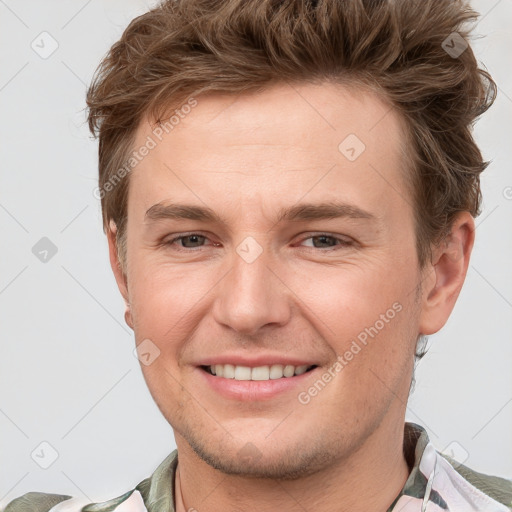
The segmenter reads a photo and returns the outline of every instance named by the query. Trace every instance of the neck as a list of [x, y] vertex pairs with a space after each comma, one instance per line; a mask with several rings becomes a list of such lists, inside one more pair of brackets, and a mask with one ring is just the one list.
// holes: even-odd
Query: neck
[[177, 504], [176, 512], [185, 512], [189, 510], [207, 510], [211, 512], [224, 512], [228, 510], [257, 510], [261, 512], [272, 512], [278, 509], [290, 511], [315, 510], [321, 512], [364, 512], [371, 510], [378, 512], [386, 512], [403, 487], [409, 475], [409, 469], [403, 454], [403, 423], [389, 425], [383, 424], [369, 436], [363, 444], [349, 456], [312, 475], [294, 480], [270, 480], [227, 475], [213, 468], [197, 457], [183, 438], [176, 436], [179, 458], [176, 486]]

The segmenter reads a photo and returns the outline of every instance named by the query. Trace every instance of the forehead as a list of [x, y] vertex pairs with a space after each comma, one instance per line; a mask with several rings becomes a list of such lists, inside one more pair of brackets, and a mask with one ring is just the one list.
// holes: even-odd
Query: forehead
[[207, 191], [210, 203], [221, 197], [230, 204], [243, 200], [248, 207], [288, 197], [290, 204], [306, 193], [311, 201], [317, 196], [339, 196], [341, 191], [352, 199], [366, 190], [366, 203], [378, 201], [385, 195], [394, 194], [403, 200], [407, 192], [403, 177], [403, 157], [404, 135], [402, 120], [394, 110], [376, 94], [366, 89], [324, 83], [320, 84], [277, 84], [261, 92], [242, 94], [206, 94], [195, 97], [193, 102], [185, 102], [163, 119], [159, 127], [145, 118], [138, 127], [134, 145], [136, 151], [151, 141], [151, 149], [132, 171], [130, 179], [129, 205], [135, 201], [148, 208], [156, 202], [179, 195], [198, 202], [201, 193]]

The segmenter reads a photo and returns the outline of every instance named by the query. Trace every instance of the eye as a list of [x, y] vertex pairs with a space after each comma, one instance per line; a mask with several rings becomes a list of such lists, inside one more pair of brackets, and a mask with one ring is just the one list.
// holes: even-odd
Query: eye
[[302, 240], [302, 243], [308, 240], [312, 240], [312, 244], [308, 247], [317, 248], [333, 248], [338, 245], [340, 248], [345, 247], [352, 245], [351, 241], [337, 237], [327, 234], [318, 234], [306, 238]]
[[197, 248], [201, 248], [202, 244], [208, 238], [206, 236], [196, 233], [192, 233], [190, 234], [186, 234], [173, 238], [166, 242], [165, 241], [165, 245], [173, 246], [177, 242], [180, 244], [175, 248], [178, 250], [190, 249]]

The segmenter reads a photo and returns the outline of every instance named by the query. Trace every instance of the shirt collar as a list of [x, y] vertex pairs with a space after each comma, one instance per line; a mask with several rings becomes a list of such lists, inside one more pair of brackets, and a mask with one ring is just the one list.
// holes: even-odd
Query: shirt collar
[[402, 496], [409, 496], [417, 498], [423, 498], [427, 489], [427, 480], [424, 475], [420, 472], [420, 463], [426, 448], [429, 443], [429, 438], [425, 429], [419, 425], [411, 422], [406, 422], [404, 426], [404, 435], [403, 450], [404, 456], [408, 464], [410, 472], [404, 486], [391, 505], [387, 512], [392, 512], [395, 506]]
[[152, 476], [144, 480], [135, 487], [141, 494], [148, 512], [175, 512], [175, 474], [178, 461], [178, 452], [174, 449], [157, 468], [152, 475]]

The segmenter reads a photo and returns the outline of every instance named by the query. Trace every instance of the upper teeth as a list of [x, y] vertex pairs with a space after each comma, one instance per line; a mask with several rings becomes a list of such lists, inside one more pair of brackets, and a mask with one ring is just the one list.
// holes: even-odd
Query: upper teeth
[[249, 367], [232, 365], [230, 364], [221, 365], [217, 364], [208, 367], [209, 371], [214, 375], [221, 377], [238, 380], [263, 380], [276, 379], [284, 377], [291, 377], [295, 375], [300, 375], [306, 372], [309, 366], [305, 365], [298, 366], [277, 364], [269, 366]]

